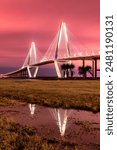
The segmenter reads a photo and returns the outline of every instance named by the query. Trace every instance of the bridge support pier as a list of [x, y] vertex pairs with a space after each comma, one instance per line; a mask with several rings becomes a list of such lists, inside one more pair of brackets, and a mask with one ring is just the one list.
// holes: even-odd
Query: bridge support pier
[[85, 60], [83, 59], [82, 63], [84, 64], [82, 65], [84, 69], [85, 65]]
[[58, 78], [61, 78], [62, 77], [58, 64], [57, 60], [54, 60], [54, 63], [56, 71]]
[[[83, 69], [85, 66], [85, 59], [83, 59], [82, 61], [83, 65], [82, 63]], [[85, 78], [85, 74], [83, 74], [83, 78]]]
[[92, 60], [92, 67], [93, 77], [96, 78], [97, 78], [97, 59], [93, 59], [95, 60]]
[[36, 78], [37, 76], [37, 72], [38, 74], [39, 67], [37, 66], [35, 70], [34, 75], [33, 77]]
[[95, 76], [95, 66], [94, 68], [95, 64], [94, 60], [92, 60], [92, 69], [93, 79]]
[[36, 65], [35, 70], [33, 76], [31, 72], [31, 67], [27, 66], [28, 77], [31, 78], [36, 78], [37, 76], [38, 71], [39, 67], [37, 66]]
[[29, 78], [32, 78], [32, 73], [31, 75], [30, 67], [28, 65], [27, 68]]
[[95, 59], [95, 78], [97, 78], [97, 59]]

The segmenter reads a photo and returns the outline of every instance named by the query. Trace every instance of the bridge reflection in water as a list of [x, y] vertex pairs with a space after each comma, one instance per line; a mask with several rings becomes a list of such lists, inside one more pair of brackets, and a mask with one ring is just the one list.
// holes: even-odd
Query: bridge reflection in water
[[[59, 128], [59, 129], [61, 136], [64, 136], [67, 125], [68, 116], [69, 116], [71, 111], [66, 109], [59, 109], [55, 108], [53, 109], [49, 108], [49, 111], [53, 118], [56, 122]], [[36, 106], [35, 104], [29, 104], [30, 113], [33, 118], [35, 112]]]
[[24, 126], [26, 126], [34, 128], [37, 134], [42, 137], [47, 139], [61, 139], [61, 137], [68, 141], [77, 143], [79, 145], [88, 145], [87, 150], [95, 149], [94, 148], [94, 146], [99, 145], [100, 141], [100, 113], [95, 114], [91, 112], [87, 111], [74, 110], [68, 109], [58, 109], [46, 107], [44, 107], [34, 104], [23, 105], [19, 103], [16, 104], [12, 106], [0, 107], [0, 114], [7, 117]]

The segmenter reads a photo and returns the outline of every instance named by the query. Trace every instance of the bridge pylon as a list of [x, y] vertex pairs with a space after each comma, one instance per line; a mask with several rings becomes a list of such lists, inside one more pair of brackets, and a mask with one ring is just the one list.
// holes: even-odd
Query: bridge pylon
[[[32, 66], [35, 64], [39, 62], [39, 55], [41, 54], [38, 54], [38, 50], [35, 45], [35, 42], [33, 42], [32, 41], [31, 46], [30, 48], [27, 56], [22, 67], [22, 69], [25, 68], [27, 68], [28, 76], [30, 78], [36, 78], [37, 76], [38, 71], [39, 67], [37, 66]], [[34, 68], [35, 69], [33, 74], [32, 75], [31, 69]]]
[[[59, 49], [63, 50], [63, 48], [62, 49], [61, 47], [61, 45], [65, 44], [63, 45], [66, 47], [64, 47], [66, 49], [66, 53], [67, 57], [70, 57], [69, 41], [68, 36], [66, 24], [67, 23], [63, 22], [62, 23], [58, 32], [58, 36], [56, 48], [55, 54], [55, 58], [56, 60], [59, 56], [59, 52], [60, 53]], [[63, 42], [65, 43], [62, 43]]]
[[[67, 30], [66, 23], [64, 22], [63, 21], [58, 32], [57, 42], [55, 52], [54, 63], [56, 71], [58, 78], [61, 78], [62, 77], [60, 69], [58, 64], [58, 60], [61, 56], [63, 57], [65, 56], [62, 56], [63, 55], [65, 55], [61, 53], [63, 52], [62, 50], [64, 50], [66, 53], [66, 57], [70, 58], [70, 53], [69, 42]], [[60, 56], [59, 54], [60, 52], [61, 54]], [[71, 61], [68, 62], [71, 63]]]
[[[72, 48], [72, 44], [70, 38], [68, 36], [70, 32], [67, 29], [66, 23], [64, 22], [62, 22], [56, 36], [55, 37], [48, 49], [41, 61], [41, 62], [52, 61], [54, 62], [54, 64], [57, 76], [59, 77], [57, 78], [61, 78], [62, 77], [62, 73], [59, 65], [61, 61], [62, 62], [67, 62], [71, 64], [71, 60], [70, 59], [72, 55], [71, 51], [75, 49]], [[68, 59], [62, 61], [62, 59], [65, 59], [63, 58], [67, 58], [70, 60], [66, 60]]]

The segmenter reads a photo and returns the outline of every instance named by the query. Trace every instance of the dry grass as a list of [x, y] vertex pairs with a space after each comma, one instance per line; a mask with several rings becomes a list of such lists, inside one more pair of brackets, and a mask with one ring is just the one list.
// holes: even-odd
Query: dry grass
[[4, 104], [5, 106], [3, 99], [7, 99], [7, 105], [8, 103], [8, 99], [10, 104], [10, 100], [15, 100], [24, 101], [28, 103], [35, 103], [41, 105], [52, 107], [74, 108], [77, 109], [90, 110], [95, 112], [99, 112], [100, 108], [100, 81], [98, 80], [0, 80], [0, 105]]
[[45, 139], [36, 134], [35, 130], [31, 128], [25, 126], [25, 127], [22, 126], [12, 121], [7, 118], [0, 117], [0, 150], [87, 150], [87, 147], [93, 147], [93, 150], [99, 150], [99, 145], [78, 145], [69, 141], [67, 141], [64, 139]]

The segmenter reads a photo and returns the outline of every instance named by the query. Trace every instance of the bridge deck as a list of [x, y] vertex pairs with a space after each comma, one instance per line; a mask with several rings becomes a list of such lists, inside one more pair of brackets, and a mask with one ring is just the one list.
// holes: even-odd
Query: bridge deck
[[[67, 61], [72, 60], [97, 60], [95, 59], [99, 60], [100, 59], [100, 55], [96, 55], [94, 56], [87, 56], [73, 57], [65, 58], [57, 59], [58, 62], [63, 62], [69, 60]], [[54, 62], [54, 60], [48, 60], [46, 61], [40, 62], [36, 64], [32, 65], [33, 66], [39, 66], [49, 64]]]
[[[71, 60], [99, 60], [100, 59], [100, 55], [96, 55], [94, 56], [87, 56], [73, 57], [65, 58], [57, 59], [58, 62], [63, 62]], [[46, 61], [40, 62], [29, 66], [30, 68], [36, 66], [40, 66], [48, 64], [54, 63], [54, 60], [48, 60]], [[4, 74], [4, 76], [8, 76], [13, 75], [19, 73], [23, 71], [26, 71], [27, 69], [27, 67], [23, 67], [25, 68], [21, 68], [17, 70]]]

